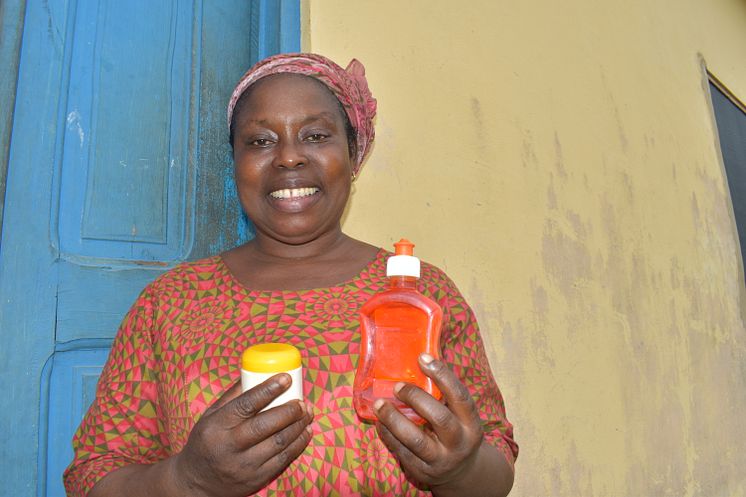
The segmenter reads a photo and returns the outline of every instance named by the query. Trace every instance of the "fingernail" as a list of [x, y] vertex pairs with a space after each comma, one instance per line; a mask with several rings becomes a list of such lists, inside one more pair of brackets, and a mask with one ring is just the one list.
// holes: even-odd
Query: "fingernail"
[[290, 376], [285, 374], [280, 374], [275, 377], [275, 383], [271, 386], [279, 390], [281, 390], [290, 385], [291, 379], [290, 381]]
[[420, 355], [420, 361], [426, 366], [431, 364], [434, 360], [433, 356], [427, 353], [424, 353]]
[[313, 417], [314, 413], [312, 405], [308, 403], [306, 403], [306, 409], [309, 416]]
[[306, 429], [305, 429], [308, 434], [310, 435], [314, 434], [313, 433], [311, 425], [307, 425]]
[[378, 398], [375, 402], [374, 401], [373, 407], [376, 411], [380, 410], [384, 403], [383, 399]]
[[399, 382], [397, 383], [396, 383], [393, 389], [394, 393], [399, 393], [399, 391], [403, 388], [405, 384], [403, 382]]

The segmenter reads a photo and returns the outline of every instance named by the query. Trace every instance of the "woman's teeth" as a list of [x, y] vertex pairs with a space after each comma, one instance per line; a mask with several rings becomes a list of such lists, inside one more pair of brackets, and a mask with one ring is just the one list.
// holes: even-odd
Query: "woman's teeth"
[[303, 197], [309, 196], [317, 193], [320, 189], [313, 187], [306, 187], [308, 188], [303, 188], [283, 189], [271, 192], [269, 195], [276, 199], [287, 199]]

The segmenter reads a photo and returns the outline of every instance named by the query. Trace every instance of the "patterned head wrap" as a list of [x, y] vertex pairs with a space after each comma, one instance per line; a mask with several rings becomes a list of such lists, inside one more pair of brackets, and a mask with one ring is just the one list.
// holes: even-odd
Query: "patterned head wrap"
[[245, 73], [232, 93], [228, 106], [227, 116], [229, 128], [236, 104], [243, 93], [253, 84], [263, 77], [280, 73], [289, 73], [305, 75], [317, 79], [330, 89], [342, 105], [356, 134], [356, 153], [353, 166], [353, 177], [357, 176], [374, 140], [375, 134], [373, 119], [376, 113], [377, 104], [368, 87], [363, 65], [354, 58], [345, 69], [324, 56], [307, 53], [292, 53], [272, 56], [260, 61]]

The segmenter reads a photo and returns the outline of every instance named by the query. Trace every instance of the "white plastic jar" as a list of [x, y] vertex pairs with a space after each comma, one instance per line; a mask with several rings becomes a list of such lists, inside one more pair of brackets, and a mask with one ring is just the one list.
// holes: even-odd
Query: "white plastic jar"
[[289, 344], [283, 343], [263, 343], [249, 347], [242, 355], [241, 379], [243, 392], [256, 386], [276, 374], [284, 372], [290, 375], [292, 382], [289, 388], [267, 406], [264, 410], [283, 404], [294, 399], [303, 400], [303, 382], [301, 356], [297, 348]]

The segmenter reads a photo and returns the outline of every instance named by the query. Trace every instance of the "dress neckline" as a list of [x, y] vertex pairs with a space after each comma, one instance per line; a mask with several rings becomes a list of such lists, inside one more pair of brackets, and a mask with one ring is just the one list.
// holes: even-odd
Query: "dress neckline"
[[380, 265], [385, 269], [385, 262], [386, 258], [389, 254], [387, 250], [379, 248], [374, 257], [356, 274], [347, 280], [328, 286], [298, 289], [294, 290], [286, 290], [278, 289], [272, 290], [254, 289], [247, 286], [237, 279], [229, 268], [220, 254], [215, 255], [212, 257], [217, 267], [218, 271], [224, 275], [225, 279], [231, 282], [233, 286], [239, 288], [244, 292], [252, 295], [289, 294], [295, 294], [316, 293], [331, 289], [341, 288], [352, 284], [360, 279], [364, 279], [367, 273], [372, 273], [376, 272], [376, 266]]

